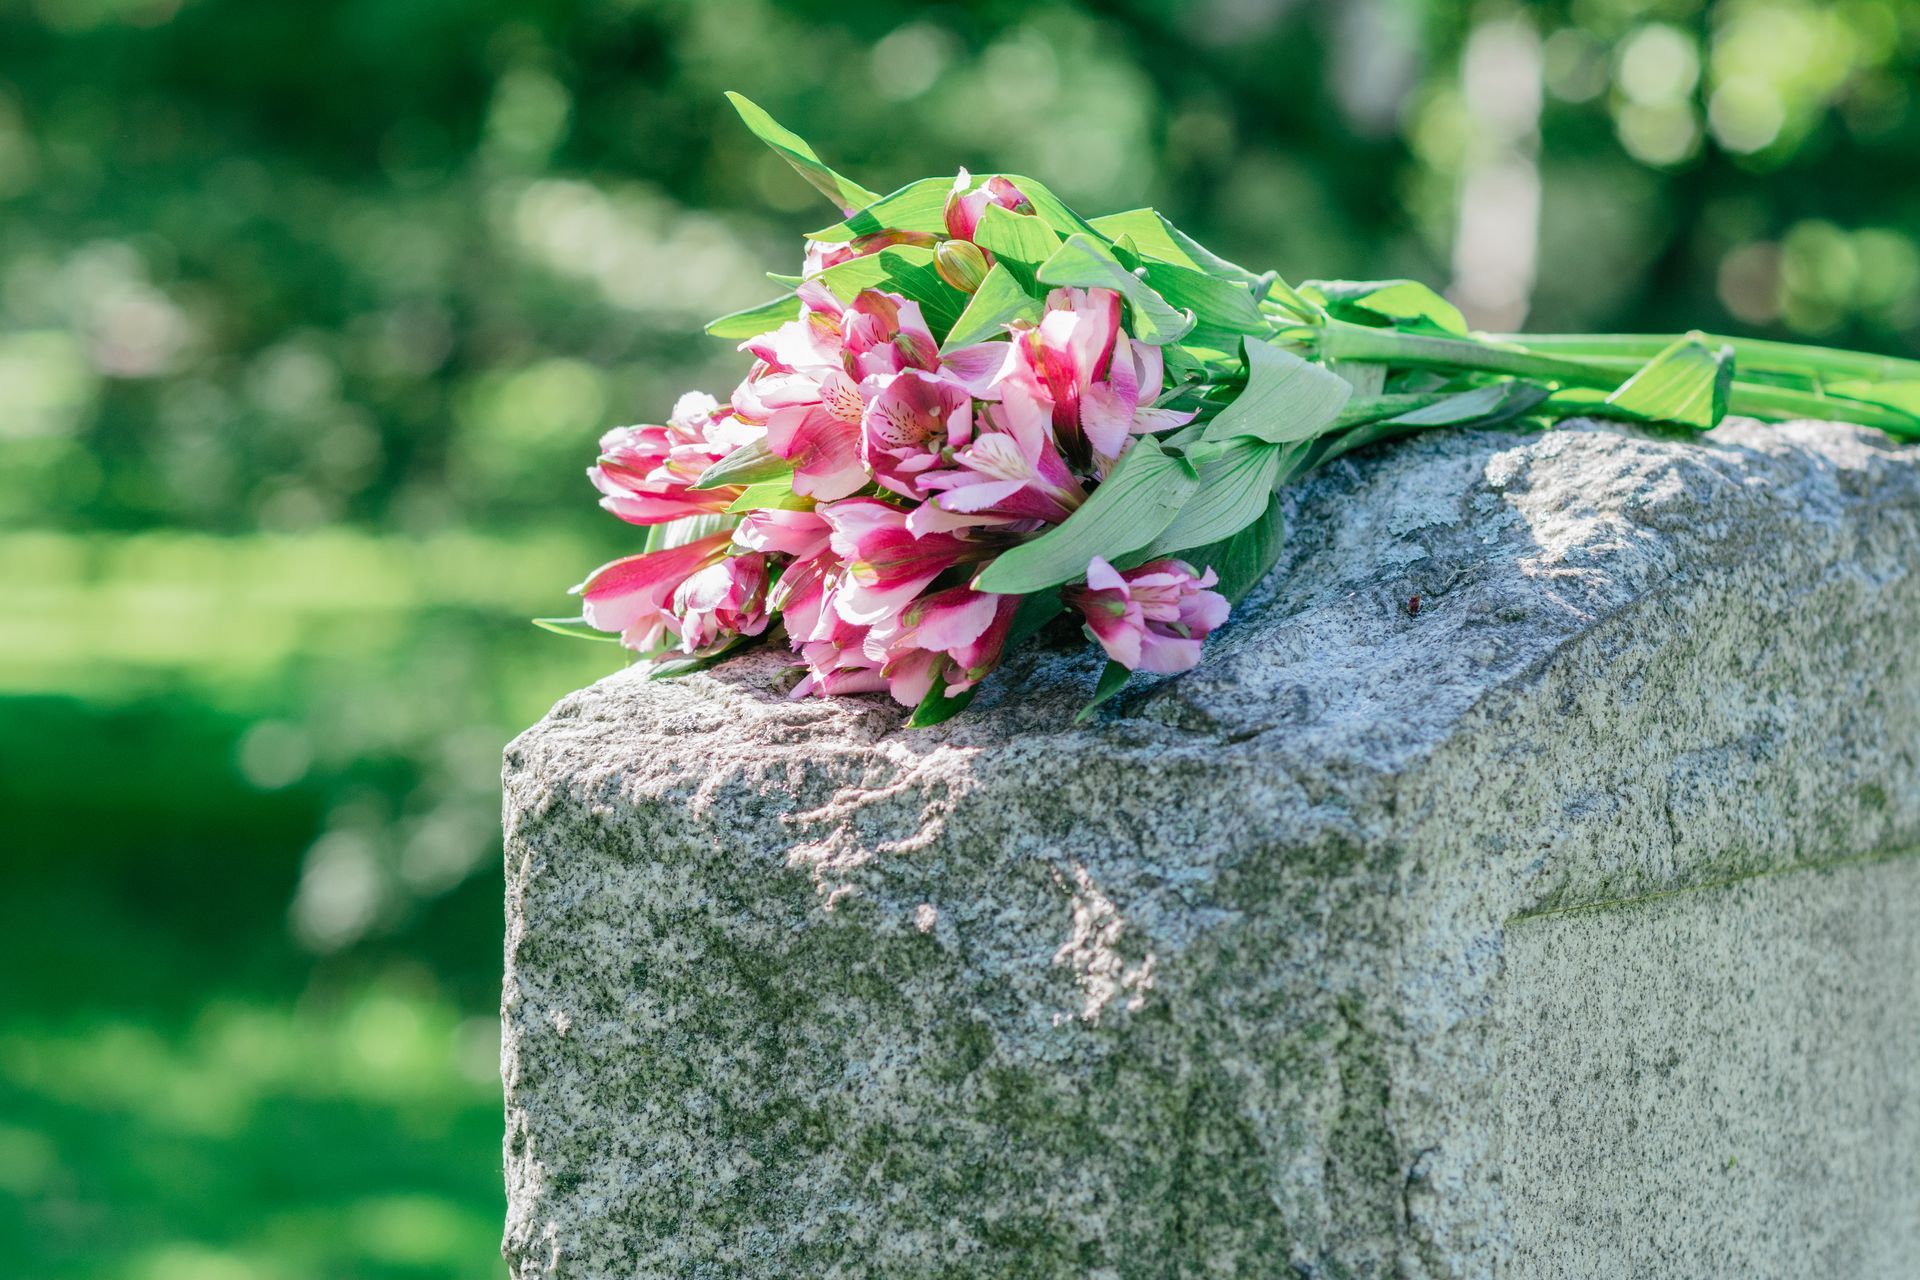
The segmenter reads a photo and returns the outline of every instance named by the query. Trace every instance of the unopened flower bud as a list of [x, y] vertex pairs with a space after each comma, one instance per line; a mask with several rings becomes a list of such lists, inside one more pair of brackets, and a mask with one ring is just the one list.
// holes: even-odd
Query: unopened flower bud
[[988, 273], [989, 264], [985, 253], [973, 243], [963, 240], [945, 240], [935, 248], [935, 268], [942, 280], [964, 293], [970, 294], [976, 291]]

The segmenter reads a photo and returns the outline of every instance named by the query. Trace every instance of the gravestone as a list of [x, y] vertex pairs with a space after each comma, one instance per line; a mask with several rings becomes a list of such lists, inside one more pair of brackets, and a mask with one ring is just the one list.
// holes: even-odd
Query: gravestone
[[960, 719], [918, 731], [884, 698], [787, 701], [772, 651], [672, 682], [617, 675], [564, 700], [506, 752], [506, 1253], [515, 1277], [1858, 1277], [1914, 1274], [1920, 1243], [1920, 555], [1920, 456], [1854, 427], [1732, 423], [1700, 438], [1579, 422], [1545, 434], [1440, 432], [1338, 463], [1288, 493], [1288, 554], [1188, 675], [1144, 680], [1076, 727], [1102, 660], [1078, 636], [1054, 636], [1015, 657]]

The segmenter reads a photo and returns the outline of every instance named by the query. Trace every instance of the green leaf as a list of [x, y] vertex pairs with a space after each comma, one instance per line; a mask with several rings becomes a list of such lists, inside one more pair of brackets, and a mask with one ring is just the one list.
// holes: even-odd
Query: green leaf
[[929, 690], [908, 719], [906, 727], [911, 728], [931, 727], [955, 716], [971, 703], [979, 687], [978, 682], [950, 698], [946, 693], [946, 672], [952, 660], [943, 658], [936, 664], [933, 680]]
[[620, 639], [619, 634], [599, 630], [592, 627], [583, 618], [536, 618], [531, 620], [534, 625], [557, 634], [579, 639], [618, 643]]
[[1280, 474], [1284, 455], [1300, 446], [1279, 445], [1239, 437], [1227, 443], [1219, 454], [1199, 466], [1199, 487], [1170, 524], [1141, 555], [1143, 561], [1226, 540], [1262, 516]]
[[950, 351], [998, 336], [1006, 325], [1016, 320], [1038, 321], [1042, 314], [1042, 304], [1028, 293], [1002, 262], [996, 262], [943, 342], [943, 351]]
[[1081, 578], [1095, 555], [1115, 560], [1150, 544], [1174, 519], [1198, 485], [1197, 473], [1183, 457], [1167, 452], [1152, 436], [1139, 436], [1088, 500], [1063, 523], [1036, 538], [1003, 553], [985, 567], [973, 582], [976, 590], [1009, 594], [1036, 592]]
[[754, 484], [789, 476], [792, 472], [792, 464], [771, 451], [763, 437], [739, 447], [703, 471], [691, 488], [701, 490], [737, 484]]
[[935, 177], [918, 180], [877, 199], [841, 222], [807, 234], [808, 239], [823, 243], [843, 243], [867, 235], [887, 231], [922, 232], [944, 234], [946, 230], [944, 211], [953, 184], [951, 179]]
[[778, 509], [783, 510], [812, 510], [815, 504], [814, 499], [795, 494], [792, 489], [792, 475], [788, 475], [748, 485], [727, 509], [728, 513], [744, 513], [756, 510]]
[[1075, 716], [1075, 723], [1082, 723], [1089, 719], [1098, 708], [1121, 690], [1132, 673], [1131, 669], [1110, 658], [1098, 679], [1093, 697]]
[[1009, 649], [1038, 633], [1050, 622], [1062, 613], [1065, 608], [1058, 588], [1022, 596], [1011, 623], [1004, 647]]
[[1048, 187], [1034, 179], [1014, 174], [1000, 174], [1016, 186], [1034, 207], [1036, 213], [1062, 238], [1079, 233], [1097, 235], [1090, 224], [1055, 195]]
[[1041, 283], [1058, 286], [1101, 287], [1119, 291], [1130, 304], [1133, 318], [1132, 333], [1134, 337], [1153, 346], [1174, 342], [1194, 327], [1194, 316], [1175, 310], [1153, 288], [1126, 269], [1107, 246], [1087, 234], [1073, 234], [1037, 272]]
[[1463, 337], [1468, 334], [1468, 327], [1458, 308], [1427, 286], [1417, 281], [1400, 279], [1381, 281], [1313, 281], [1302, 287], [1318, 294], [1336, 315], [1357, 310], [1365, 314], [1350, 319], [1380, 318], [1390, 321], [1399, 327]]
[[937, 336], [948, 331], [964, 310], [969, 297], [944, 282], [933, 268], [934, 251], [919, 245], [890, 246], [875, 254], [862, 256], [819, 272], [813, 277], [844, 303], [852, 303], [861, 291], [871, 288], [896, 293], [920, 303], [923, 315]]
[[1212, 568], [1220, 580], [1215, 589], [1236, 605], [1262, 580], [1277, 561], [1284, 547], [1284, 518], [1281, 498], [1276, 494], [1269, 497], [1264, 511], [1256, 520], [1229, 538], [1206, 547], [1189, 549], [1179, 557], [1200, 569]]
[[1549, 390], [1536, 384], [1515, 380], [1505, 380], [1465, 391], [1385, 419], [1390, 424], [1421, 426], [1464, 425], [1503, 421], [1527, 412], [1548, 398]]
[[771, 301], [717, 318], [706, 325], [705, 332], [713, 337], [729, 339], [746, 339], [756, 337], [798, 317], [801, 307], [799, 299], [790, 294]]
[[733, 517], [723, 513], [703, 513], [649, 526], [642, 551], [651, 552], [682, 546], [717, 533], [732, 529], [739, 522]]
[[713, 666], [757, 641], [757, 637], [735, 636], [719, 648], [704, 654], [667, 656], [650, 660], [638, 664], [650, 680], [658, 680], [678, 678]]
[[1033, 286], [1037, 268], [1051, 258], [1060, 246], [1061, 239], [1040, 216], [1026, 214], [1016, 214], [998, 205], [989, 205], [983, 212], [972, 238], [975, 244], [993, 254], [1000, 264], [1006, 264], [1023, 286]]
[[830, 199], [847, 215], [880, 199], [877, 194], [840, 175], [823, 163], [808, 143], [779, 124], [763, 109], [742, 95], [728, 90], [726, 96], [750, 131], [783, 158], [812, 185]]
[[1643, 422], [1669, 422], [1702, 430], [1713, 428], [1726, 416], [1734, 372], [1733, 349], [1726, 345], [1714, 350], [1695, 337], [1677, 339], [1605, 399], [1607, 407]]
[[1210, 423], [1204, 438], [1215, 441], [1246, 436], [1276, 444], [1311, 440], [1331, 427], [1354, 391], [1351, 384], [1336, 373], [1264, 341], [1248, 338], [1245, 344], [1249, 381], [1237, 398]]
[[1146, 280], [1171, 306], [1192, 312], [1198, 325], [1237, 334], [1265, 334], [1272, 328], [1260, 311], [1248, 286], [1239, 282], [1223, 280], [1204, 272], [1163, 263], [1147, 262], [1143, 268]]

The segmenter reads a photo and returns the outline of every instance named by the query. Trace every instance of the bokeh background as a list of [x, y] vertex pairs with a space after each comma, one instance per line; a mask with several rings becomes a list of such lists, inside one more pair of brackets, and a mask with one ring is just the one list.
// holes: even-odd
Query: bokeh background
[[797, 231], [831, 220], [816, 196], [736, 125], [719, 92], [745, 90], [875, 190], [960, 165], [1034, 173], [1089, 213], [1153, 203], [1229, 257], [1297, 277], [1413, 275], [1444, 287], [1487, 327], [1649, 330], [1727, 327], [1914, 355], [1920, 337], [1920, 5], [1909, 0], [1576, 0], [1520, 6], [1397, 0], [1006, 0], [933, 7], [855, 0], [0, 0], [0, 1232], [9, 1275], [98, 1280], [498, 1276], [498, 750], [560, 695], [617, 665], [617, 651], [535, 632], [527, 617], [567, 611], [566, 586], [637, 539], [594, 507], [582, 471], [604, 426], [660, 416], [684, 388], [728, 392], [740, 359], [698, 331], [703, 319], [772, 296], [761, 272], [794, 268]]

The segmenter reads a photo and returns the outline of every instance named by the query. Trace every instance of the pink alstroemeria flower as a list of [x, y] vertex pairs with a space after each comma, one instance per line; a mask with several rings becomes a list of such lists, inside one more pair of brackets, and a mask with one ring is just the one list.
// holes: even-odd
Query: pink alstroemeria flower
[[865, 645], [866, 656], [878, 659], [891, 696], [906, 706], [918, 706], [939, 679], [948, 697], [964, 692], [998, 664], [1019, 600], [1018, 596], [986, 594], [961, 586], [935, 592], [912, 602], [895, 617], [869, 631]]
[[1159, 348], [1130, 339], [1121, 328], [1121, 296], [1113, 290], [1060, 288], [1050, 292], [1040, 325], [1016, 332], [1007, 361], [996, 379], [1018, 383], [1051, 402], [1054, 431], [1070, 460], [1079, 465], [1118, 458], [1131, 434], [1178, 426], [1190, 421], [1195, 414], [1152, 407], [1164, 383], [1164, 361]]
[[748, 512], [732, 533], [735, 544], [750, 551], [788, 555], [800, 559], [811, 558], [827, 548], [831, 527], [816, 511], [764, 508]]
[[918, 536], [907, 526], [908, 511], [879, 500], [854, 498], [826, 505], [818, 510], [831, 526], [830, 549], [844, 564], [845, 570], [833, 592], [833, 605], [840, 617], [851, 623], [869, 626], [888, 620], [949, 568], [990, 558], [999, 545], [945, 532], [929, 532]]
[[732, 534], [720, 532], [684, 545], [615, 560], [595, 570], [573, 591], [582, 597], [582, 617], [591, 627], [620, 635], [622, 644], [646, 657], [657, 656], [672, 647], [680, 639], [681, 625], [674, 606], [675, 595], [689, 578], [724, 559]]
[[952, 448], [966, 444], [972, 434], [973, 400], [962, 388], [938, 376], [910, 368], [892, 376], [866, 407], [862, 425], [861, 457], [880, 485], [907, 498], [918, 499], [926, 496], [918, 483], [922, 474], [939, 465]]
[[[968, 515], [987, 513], [1009, 518], [1054, 523], [1064, 521], [1086, 498], [1085, 490], [1069, 470], [1054, 443], [1049, 424], [1051, 405], [1018, 382], [1006, 384], [1000, 403], [982, 405], [976, 434], [950, 453], [950, 466], [921, 475], [920, 488], [934, 493], [928, 506], [941, 512]], [[911, 527], [926, 527], [926, 519], [915, 519]]]
[[980, 219], [989, 205], [997, 205], [1014, 213], [1033, 214], [1033, 205], [1023, 192], [1008, 179], [998, 176], [990, 177], [976, 189], [968, 190], [973, 186], [971, 175], [963, 168], [958, 173], [945, 207], [945, 219], [948, 235], [955, 239], [972, 241]]
[[1208, 589], [1218, 581], [1211, 567], [1201, 576], [1183, 562], [1169, 559], [1150, 562], [1121, 573], [1097, 556], [1090, 562], [1085, 586], [1070, 587], [1061, 594], [1064, 603], [1083, 612], [1090, 633], [1112, 659], [1130, 669], [1167, 674], [1190, 669], [1198, 663], [1205, 637], [1227, 621], [1230, 606], [1224, 596]]
[[825, 288], [810, 284], [801, 286], [802, 314], [796, 319], [740, 345], [759, 360], [733, 396], [734, 413], [744, 422], [764, 428], [769, 449], [795, 465], [794, 492], [828, 502], [862, 489], [870, 478], [859, 457], [859, 426], [867, 400], [878, 388], [862, 387], [866, 380], [896, 374], [907, 368], [934, 369], [938, 362], [937, 346], [915, 302], [873, 290], [864, 291], [845, 307]]
[[672, 609], [679, 638], [678, 648], [687, 654], [698, 654], [734, 637], [760, 635], [768, 626], [767, 594], [769, 577], [767, 556], [758, 554], [730, 555], [686, 577], [672, 597]]
[[658, 524], [696, 514], [723, 511], [741, 492], [736, 486], [701, 491], [690, 488], [706, 468], [758, 433], [701, 392], [682, 395], [667, 424], [617, 427], [602, 435], [598, 462], [586, 472], [602, 496], [600, 505], [623, 520], [640, 525]]

